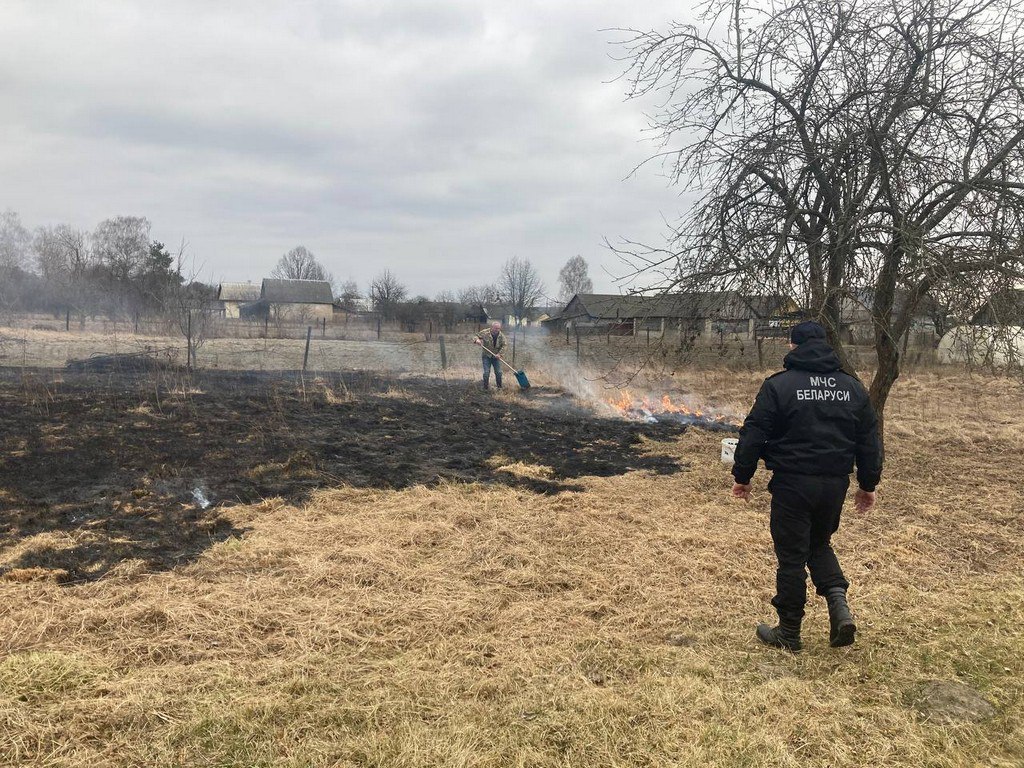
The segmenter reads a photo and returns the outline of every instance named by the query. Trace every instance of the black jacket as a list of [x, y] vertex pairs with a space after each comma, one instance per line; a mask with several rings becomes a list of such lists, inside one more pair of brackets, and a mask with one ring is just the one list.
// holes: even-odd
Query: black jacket
[[784, 358], [785, 370], [766, 379], [741, 430], [732, 473], [738, 483], [747, 484], [757, 469], [758, 460], [762, 458], [769, 470], [795, 474], [837, 476], [850, 475], [856, 462], [858, 484], [864, 490], [873, 492], [880, 479], [883, 459], [876, 415], [864, 387], [857, 378], [844, 372], [833, 349], [823, 340], [810, 340], [800, 345]]

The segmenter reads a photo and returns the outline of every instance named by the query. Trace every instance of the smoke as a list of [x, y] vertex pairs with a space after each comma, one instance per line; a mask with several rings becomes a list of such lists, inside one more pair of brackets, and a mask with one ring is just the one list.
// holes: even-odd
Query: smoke
[[602, 336], [589, 340], [581, 339], [577, 352], [576, 337], [571, 335], [568, 346], [558, 332], [551, 332], [543, 327], [530, 330], [528, 345], [520, 348], [526, 353], [523, 358], [532, 382], [560, 387], [577, 399], [581, 404], [602, 415], [644, 420], [664, 418], [670, 413], [673, 420], [679, 420], [685, 415], [710, 424], [733, 425], [743, 417], [735, 407], [712, 406], [701, 395], [684, 389], [667, 368], [663, 345], [628, 348], [612, 346]]

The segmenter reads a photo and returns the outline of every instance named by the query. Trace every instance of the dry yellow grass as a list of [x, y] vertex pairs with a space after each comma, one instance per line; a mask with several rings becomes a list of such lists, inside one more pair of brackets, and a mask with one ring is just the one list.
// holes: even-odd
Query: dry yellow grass
[[[1024, 437], [1020, 388], [1004, 380], [921, 375], [899, 383], [890, 416], [889, 460], [878, 509], [865, 518], [848, 512], [837, 540], [862, 632], [857, 646], [837, 651], [826, 647], [827, 619], [820, 599], [809, 608], [805, 652], [794, 656], [757, 646], [752, 626], [771, 615], [772, 567], [763, 472], [753, 504], [732, 503], [715, 435], [692, 430], [676, 443], [645, 443], [643, 450], [672, 453], [689, 464], [688, 471], [667, 477], [643, 473], [581, 480], [583, 491], [543, 496], [499, 486], [449, 484], [401, 491], [323, 488], [301, 509], [275, 499], [225, 512], [246, 534], [214, 546], [198, 562], [154, 575], [130, 567], [91, 585], [64, 587], [30, 578], [0, 584], [0, 765], [135, 766], [938, 766], [1024, 765], [1024, 500], [1020, 486]], [[911, 706], [919, 684], [932, 679], [964, 681], [996, 705], [999, 714], [985, 722], [945, 724], [926, 719]], [[744, 374], [693, 373], [683, 382], [725, 404], [746, 407], [761, 377]], [[495, 470], [545, 478], [545, 456], [534, 463], [495, 466]]]
[[[153, 352], [182, 366], [185, 361], [185, 340], [179, 336], [149, 336], [115, 332], [38, 330], [0, 326], [0, 365], [19, 367], [62, 367], [70, 360], [80, 360], [95, 355]], [[405, 334], [401, 341], [366, 341], [312, 338], [308, 362], [309, 370], [324, 371], [355, 369], [426, 372], [440, 371], [440, 353], [438, 340], [427, 342], [421, 334]], [[262, 371], [295, 370], [302, 368], [305, 340], [296, 338], [210, 338], [197, 351], [197, 366], [208, 369]], [[450, 365], [467, 372], [478, 369], [479, 352], [471, 343], [467, 333], [448, 337], [447, 354]]]

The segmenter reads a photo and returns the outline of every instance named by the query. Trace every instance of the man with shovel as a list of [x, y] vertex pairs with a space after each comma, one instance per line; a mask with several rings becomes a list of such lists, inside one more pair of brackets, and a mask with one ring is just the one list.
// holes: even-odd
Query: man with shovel
[[772, 493], [770, 528], [777, 560], [776, 594], [772, 601], [779, 616], [778, 626], [758, 625], [757, 636], [766, 645], [794, 651], [801, 650], [800, 630], [806, 601], [807, 569], [818, 594], [827, 599], [830, 622], [830, 646], [837, 647], [853, 644], [856, 628], [846, 599], [848, 584], [831, 545], [831, 537], [839, 528], [840, 516], [855, 463], [858, 487], [855, 498], [856, 509], [863, 514], [875, 504], [875, 489], [881, 477], [882, 453], [876, 416], [865, 389], [857, 378], [841, 370], [839, 359], [826, 340], [826, 330], [816, 322], [802, 322], [791, 330], [791, 350], [783, 362], [785, 370], [766, 379], [740, 432], [732, 471], [735, 481], [731, 495], [749, 501], [752, 479], [760, 458], [774, 474], [767, 488]]
[[506, 338], [502, 332], [500, 321], [493, 321], [490, 328], [479, 332], [474, 339], [474, 343], [482, 347], [483, 379], [483, 388], [488, 390], [491, 369], [493, 368], [497, 388], [502, 389], [502, 371], [500, 357], [507, 344]]

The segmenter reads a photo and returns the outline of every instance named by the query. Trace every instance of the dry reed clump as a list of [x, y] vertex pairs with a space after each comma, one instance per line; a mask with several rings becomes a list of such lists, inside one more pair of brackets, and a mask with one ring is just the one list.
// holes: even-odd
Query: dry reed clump
[[326, 379], [321, 377], [316, 377], [313, 382], [315, 389], [323, 398], [325, 403], [329, 405], [338, 405], [353, 402], [355, 398], [345, 385], [343, 381], [338, 381], [337, 385], [334, 385]]
[[[278, 499], [223, 510], [246, 534], [213, 545], [200, 560], [165, 573], [122, 572], [83, 586], [0, 582], [0, 765], [703, 766], [923, 766], [1020, 765], [1024, 760], [1024, 576], [1024, 497], [1008, 479], [1021, 473], [1018, 394], [1011, 389], [977, 392], [975, 380], [916, 378], [898, 386], [890, 422], [889, 463], [878, 510], [862, 518], [849, 511], [837, 539], [863, 636], [857, 646], [839, 652], [827, 647], [827, 618], [820, 599], [808, 607], [806, 651], [794, 657], [757, 646], [752, 625], [770, 616], [772, 568], [764, 474], [749, 506], [727, 499], [728, 473], [718, 459], [719, 436], [692, 430], [674, 443], [645, 440], [637, 449], [680, 457], [687, 470], [671, 476], [640, 472], [579, 479], [579, 489], [546, 496], [507, 486], [445, 482], [399, 490], [323, 487], [301, 508]], [[995, 705], [996, 715], [980, 722], [939, 723], [920, 715], [915, 701], [923, 682], [960, 680]], [[682, 385], [747, 405], [762, 376], [694, 373]], [[540, 479], [551, 473], [543, 455], [531, 464], [498, 456], [493, 471]]]

